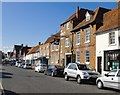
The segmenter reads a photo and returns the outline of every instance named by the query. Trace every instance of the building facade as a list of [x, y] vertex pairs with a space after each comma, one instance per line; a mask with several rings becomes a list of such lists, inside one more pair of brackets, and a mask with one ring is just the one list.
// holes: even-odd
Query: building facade
[[101, 8], [102, 7], [98, 8], [94, 11], [87, 11], [85, 15], [85, 19], [74, 28], [71, 32], [74, 33], [74, 43], [73, 41], [74, 45], [73, 44], [74, 48], [74, 51], [76, 55], [76, 60], [74, 60], [78, 63], [82, 63], [87, 64], [91, 66], [91, 68], [95, 69], [96, 67], [96, 36], [93, 34], [99, 29], [102, 24], [103, 18], [103, 14], [108, 11], [109, 11], [109, 9]]
[[[103, 24], [104, 25], [100, 27], [100, 28], [96, 33], [96, 67], [97, 71], [102, 73], [103, 74], [104, 74], [113, 69], [117, 69], [119, 68], [120, 70], [120, 27], [118, 20], [118, 8], [117, 8], [104, 14]], [[110, 19], [111, 18], [113, 19]]]

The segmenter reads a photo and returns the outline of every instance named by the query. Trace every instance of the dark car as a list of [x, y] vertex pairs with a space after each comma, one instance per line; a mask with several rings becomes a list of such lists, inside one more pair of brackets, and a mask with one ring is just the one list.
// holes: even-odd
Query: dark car
[[57, 66], [51, 65], [49, 66], [48, 66], [47, 70], [45, 70], [44, 74], [46, 75], [50, 75], [54, 77], [55, 76], [63, 76], [64, 68], [61, 66]]

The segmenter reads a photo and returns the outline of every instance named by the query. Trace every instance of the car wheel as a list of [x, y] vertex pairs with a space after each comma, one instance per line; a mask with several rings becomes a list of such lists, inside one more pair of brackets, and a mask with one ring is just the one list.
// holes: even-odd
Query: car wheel
[[69, 79], [69, 78], [67, 74], [65, 74], [65, 77], [64, 77], [67, 82]]
[[79, 76], [77, 76], [77, 83], [80, 84], [81, 82], [81, 77]]
[[104, 88], [103, 87], [103, 83], [100, 81], [97, 82], [97, 87], [100, 89]]
[[51, 72], [51, 76], [54, 77], [54, 72]]

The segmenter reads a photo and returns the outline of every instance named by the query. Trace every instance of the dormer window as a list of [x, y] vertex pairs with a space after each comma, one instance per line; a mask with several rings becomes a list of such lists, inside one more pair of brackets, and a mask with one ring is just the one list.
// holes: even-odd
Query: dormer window
[[86, 21], [89, 21], [90, 20], [92, 15], [90, 15], [87, 11], [86, 16]]

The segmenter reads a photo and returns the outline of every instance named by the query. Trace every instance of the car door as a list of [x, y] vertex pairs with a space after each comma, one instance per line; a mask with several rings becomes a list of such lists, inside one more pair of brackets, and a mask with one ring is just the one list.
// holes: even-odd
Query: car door
[[73, 64], [70, 64], [67, 69], [67, 72], [68, 76], [72, 77], [72, 74]]
[[115, 80], [114, 78], [115, 84], [115, 88], [119, 89], [120, 91], [120, 70], [119, 70], [116, 75]]
[[72, 73], [72, 75], [75, 79], [77, 75], [77, 68], [76, 64], [73, 64]]
[[115, 82], [116, 76], [115, 78], [116, 72], [116, 70], [112, 71], [111, 71], [107, 74], [106, 75], [104, 78], [104, 85], [108, 87], [114, 87], [115, 86]]
[[68, 71], [68, 76], [73, 77], [75, 77], [76, 73], [77, 73], [76, 66], [75, 64], [71, 64], [70, 66], [69, 64]]

